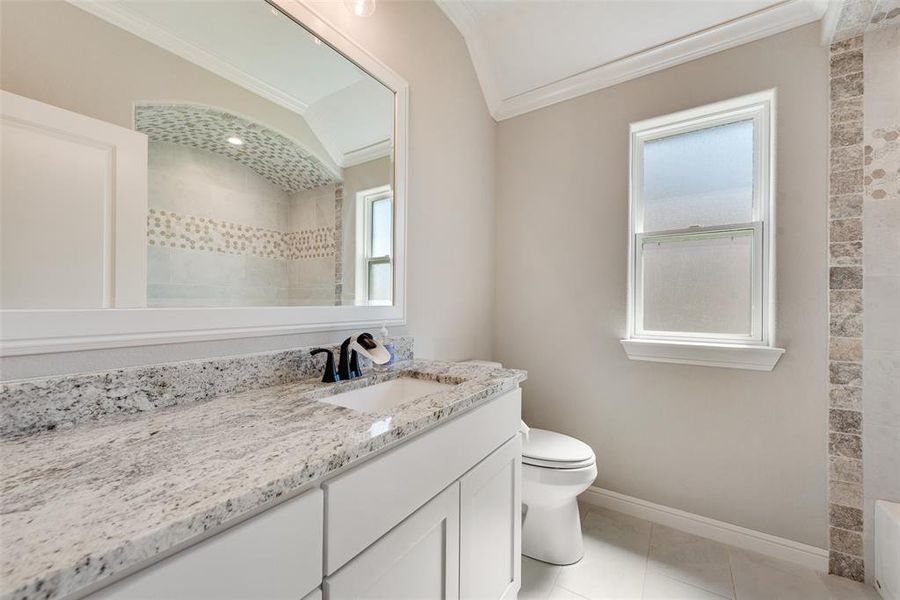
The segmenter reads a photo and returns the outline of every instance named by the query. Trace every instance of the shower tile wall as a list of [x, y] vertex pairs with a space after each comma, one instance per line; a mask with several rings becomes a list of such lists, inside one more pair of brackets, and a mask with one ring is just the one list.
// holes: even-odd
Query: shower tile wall
[[307, 259], [290, 261], [287, 272], [289, 285], [288, 292], [289, 303], [293, 305], [333, 305], [335, 298], [335, 250], [333, 233], [335, 225], [335, 185], [329, 185], [309, 190], [297, 192], [292, 196], [292, 209], [289, 216], [290, 231], [321, 229], [332, 232], [328, 252]]
[[313, 190], [289, 193], [243, 166], [218, 154], [165, 142], [150, 142], [149, 147], [149, 193], [151, 213], [148, 222], [148, 305], [156, 307], [177, 306], [220, 306], [333, 304], [335, 291], [334, 225], [335, 221], [335, 185], [329, 185]]
[[864, 338], [863, 445], [865, 457], [864, 495], [866, 563], [869, 579], [872, 575], [874, 542], [872, 524], [875, 500], [882, 499], [900, 502], [900, 25], [900, 6], [894, 12], [894, 25], [867, 31], [864, 37], [865, 64], [864, 129], [864, 163], [863, 228], [865, 232], [864, 277]]

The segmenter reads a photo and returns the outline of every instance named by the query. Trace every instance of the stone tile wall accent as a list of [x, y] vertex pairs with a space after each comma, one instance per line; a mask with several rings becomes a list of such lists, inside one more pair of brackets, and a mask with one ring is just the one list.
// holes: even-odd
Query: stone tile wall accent
[[860, 36], [869, 31], [900, 25], [900, 0], [842, 0], [840, 11], [832, 38], [834, 42], [841, 41]]
[[296, 231], [284, 232], [162, 210], [148, 209], [148, 244], [154, 246], [201, 250], [223, 253], [255, 256], [265, 258], [294, 260], [335, 256], [335, 227], [322, 227]]
[[864, 580], [863, 537], [863, 458], [862, 435], [863, 359], [863, 176], [864, 158], [863, 135], [863, 38], [858, 36], [832, 44], [830, 57], [831, 69], [830, 181], [829, 190], [829, 243], [830, 297], [828, 458], [829, 472], [829, 572], [859, 581]]
[[[291, 139], [260, 124], [215, 108], [204, 106], [184, 104], [142, 104], [135, 107], [135, 129], [148, 135], [151, 141], [175, 143], [216, 153], [234, 160], [248, 167], [285, 191], [290, 192], [311, 189], [334, 183], [336, 178], [318, 159]], [[242, 145], [233, 145], [226, 140], [234, 135], [243, 141]]]
[[[14, 381], [0, 384], [0, 438], [15, 438], [42, 431], [71, 427], [77, 424], [117, 415], [135, 414], [172, 406], [199, 402], [227, 394], [316, 379], [321, 375], [325, 362], [324, 354], [312, 356], [308, 353], [314, 347], [300, 347], [292, 350], [142, 366], [95, 373], [87, 373]], [[414, 359], [414, 339], [410, 337], [396, 337], [389, 340], [394, 344], [398, 362]], [[338, 344], [321, 345], [333, 351], [337, 360]], [[365, 369], [371, 368], [367, 359], [360, 358]]]

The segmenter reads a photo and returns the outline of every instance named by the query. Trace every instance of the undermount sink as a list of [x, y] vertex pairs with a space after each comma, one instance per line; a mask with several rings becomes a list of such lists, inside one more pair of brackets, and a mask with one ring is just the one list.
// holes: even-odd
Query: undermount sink
[[433, 393], [450, 389], [454, 385], [406, 377], [401, 377], [384, 382], [323, 398], [322, 402], [362, 412], [380, 412], [403, 404]]

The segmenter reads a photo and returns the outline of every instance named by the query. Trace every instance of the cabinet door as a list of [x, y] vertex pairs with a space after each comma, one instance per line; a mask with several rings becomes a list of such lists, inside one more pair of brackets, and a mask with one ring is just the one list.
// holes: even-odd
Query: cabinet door
[[325, 600], [364, 599], [379, 599], [390, 600], [459, 599], [459, 483], [454, 483], [423, 506], [333, 575], [325, 579], [323, 589]]
[[120, 581], [90, 596], [90, 600], [297, 600], [319, 586], [322, 572], [323, 518], [323, 495], [321, 490], [314, 489], [296, 498], [287, 501]]
[[516, 597], [521, 583], [521, 441], [517, 434], [460, 479], [460, 543], [461, 553], [460, 576], [460, 596], [465, 600], [496, 600]]

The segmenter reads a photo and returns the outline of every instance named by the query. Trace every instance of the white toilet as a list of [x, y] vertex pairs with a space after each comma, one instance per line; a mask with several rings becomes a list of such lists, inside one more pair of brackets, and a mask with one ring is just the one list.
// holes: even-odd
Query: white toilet
[[[547, 563], [566, 565], [578, 562], [584, 554], [583, 542], [577, 496], [588, 488], [597, 476], [594, 452], [588, 445], [574, 438], [559, 433], [527, 427], [523, 421], [522, 497], [525, 513], [522, 531], [522, 554]], [[468, 361], [469, 363], [502, 368], [501, 363], [485, 361]]]
[[576, 439], [559, 433], [531, 428], [523, 445], [522, 468], [523, 487], [522, 494], [525, 511], [522, 533], [522, 551], [524, 555], [544, 562], [561, 565], [571, 564], [580, 560], [584, 554], [583, 543], [577, 496], [588, 488], [597, 476], [594, 452], [588, 445]]

